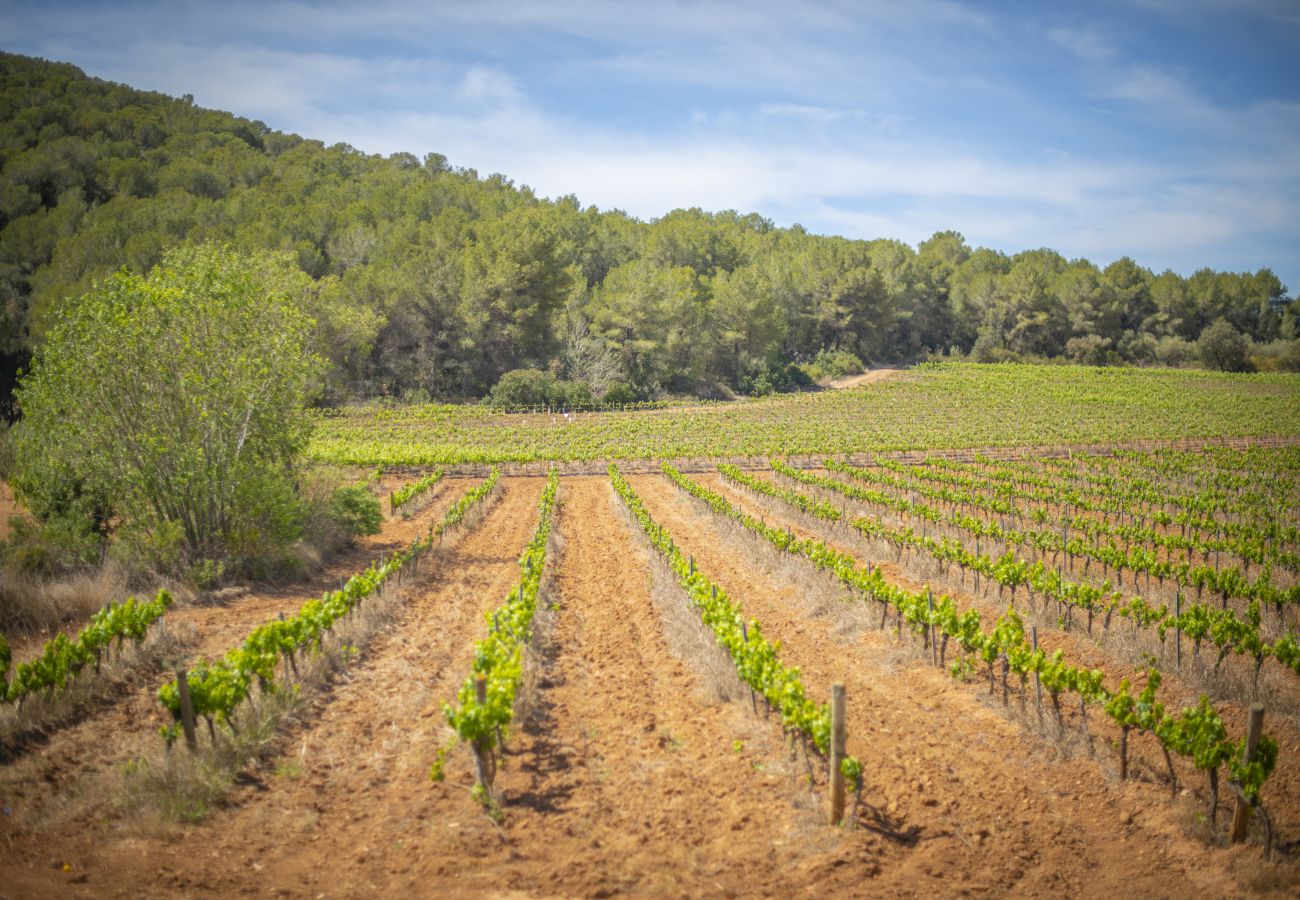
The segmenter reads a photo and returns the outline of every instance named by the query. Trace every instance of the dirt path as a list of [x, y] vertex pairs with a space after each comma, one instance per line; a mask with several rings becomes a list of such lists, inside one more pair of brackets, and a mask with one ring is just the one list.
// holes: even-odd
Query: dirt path
[[[537, 711], [513, 740], [508, 769], [499, 778], [507, 818], [499, 840], [479, 823], [453, 833], [459, 852], [439, 874], [456, 877], [471, 895], [509, 888], [540, 896], [599, 896], [623, 892], [661, 896], [798, 892], [818, 870], [848, 864], [863, 842], [821, 826], [805, 792], [780, 766], [780, 734], [742, 705], [721, 702], [704, 691], [694, 668], [673, 654], [653, 602], [646, 553], [619, 516], [607, 478], [565, 481], [562, 526], [566, 542], [553, 595], [558, 604]], [[686, 602], [674, 589], [663, 602]], [[482, 868], [466, 866], [463, 860], [477, 857]]]
[[827, 694], [832, 681], [845, 682], [849, 699], [849, 751], [863, 759], [870, 810], [863, 823], [893, 835], [880, 876], [871, 882], [871, 894], [952, 894], [958, 886], [972, 892], [1166, 896], [1174, 885], [1182, 896], [1224, 896], [1240, 889], [1231, 870], [1238, 861], [1247, 870], [1258, 857], [1258, 850], [1214, 852], [1184, 835], [1180, 816], [1186, 813], [1154, 784], [1115, 784], [1088, 758], [1054, 759], [1050, 743], [1035, 739], [983, 701], [979, 692], [916, 660], [890, 638], [848, 615], [837, 601], [809, 599], [807, 569], [759, 552], [661, 477], [632, 479], [654, 517], [669, 528], [680, 547], [763, 623], [767, 636], [781, 641], [785, 662], [800, 666], [814, 696]]
[[[245, 786], [227, 798], [230, 809], [195, 827], [167, 826], [161, 834], [137, 833], [127, 822], [48, 833], [35, 829], [2, 835], [25, 892], [40, 894], [73, 884], [72, 896], [209, 895], [373, 896], [379, 883], [389, 895], [411, 890], [409, 867], [430, 835], [428, 768], [445, 731], [439, 706], [469, 670], [473, 639], [481, 635], [484, 611], [495, 606], [517, 579], [517, 558], [536, 522], [535, 482], [511, 483], [481, 526], [447, 549], [413, 587], [396, 622], [372, 644], [357, 667], [345, 671], [309, 727], [285, 740], [289, 749], [270, 770], [246, 773]], [[71, 861], [75, 878], [50, 869], [51, 861]]]
[[880, 382], [892, 379], [901, 375], [903, 370], [891, 368], [869, 370], [860, 374], [831, 381], [828, 386], [836, 390], [856, 388], [868, 384]]

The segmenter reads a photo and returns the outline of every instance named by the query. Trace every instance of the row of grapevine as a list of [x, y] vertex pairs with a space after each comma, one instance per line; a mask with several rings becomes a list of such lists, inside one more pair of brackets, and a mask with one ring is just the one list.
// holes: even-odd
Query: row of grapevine
[[[779, 645], [766, 640], [756, 619], [745, 622], [741, 609], [730, 601], [725, 592], [713, 583], [682, 554], [665, 528], [654, 521], [631, 486], [611, 462], [609, 472], [615, 489], [654, 548], [662, 555], [715, 637], [716, 641], [729, 655], [741, 680], [778, 713], [786, 733], [798, 736], [823, 756], [828, 755], [831, 737], [831, 715], [829, 705], [816, 704], [808, 698], [798, 669], [784, 666], [778, 659]], [[845, 757], [841, 765], [842, 775], [857, 787], [861, 787], [861, 765], [854, 757]]]
[[[1249, 435], [1285, 436], [1300, 433], [1299, 377], [1260, 374], [1244, 380], [1230, 375], [1132, 369], [1102, 372], [1054, 367], [944, 364], [873, 385], [868, 389], [778, 396], [750, 402], [647, 411], [633, 415], [594, 413], [571, 417], [503, 416], [485, 407], [431, 405], [404, 407], [359, 406], [318, 421], [308, 453], [326, 462], [372, 465], [446, 465], [462, 463], [787, 456], [798, 454], [842, 455], [923, 447], [956, 448], [1224, 438]], [[1241, 402], [1223, 403], [1225, 392]]]
[[501, 475], [500, 469], [496, 466], [492, 466], [488, 478], [473, 487], [458, 499], [446, 512], [437, 530], [439, 534], [443, 533], [463, 523], [468, 513], [497, 489]]
[[12, 680], [6, 680], [11, 658], [9, 647], [0, 635], [0, 701], [21, 705], [27, 697], [43, 690], [51, 695], [66, 688], [90, 664], [98, 674], [104, 656], [115, 649], [120, 653], [124, 643], [128, 639], [138, 646], [144, 639], [150, 626], [161, 617], [173, 601], [170, 592], [162, 589], [153, 600], [139, 601], [132, 596], [122, 603], [110, 603], [92, 615], [88, 624], [73, 639], [62, 633], [44, 645], [42, 651], [35, 659], [17, 665]]
[[[456, 705], [444, 703], [444, 713], [457, 738], [470, 744], [475, 753], [478, 778], [477, 790], [489, 795], [496, 768], [496, 754], [513, 719], [516, 694], [523, 672], [523, 653], [532, 638], [532, 625], [546, 561], [546, 554], [556, 514], [559, 483], [558, 473], [552, 468], [540, 499], [538, 524], [519, 561], [520, 581], [501, 606], [486, 616], [490, 627], [487, 637], [475, 643], [472, 670], [458, 693]], [[440, 780], [446, 749], [440, 752], [431, 776]]]
[[[1127, 544], [1145, 544], [1164, 549], [1171, 557], [1180, 550], [1189, 560], [1194, 552], [1209, 562], [1209, 554], [1226, 553], [1261, 566], [1268, 562], [1294, 570], [1300, 566], [1300, 555], [1286, 547], [1295, 543], [1296, 527], [1279, 523], [1270, 507], [1239, 506], [1240, 518], [1231, 520], [1213, 512], [1214, 504], [1176, 496], [1157, 484], [1138, 485], [1108, 475], [1100, 492], [1072, 489], [1065, 485], [1087, 478], [1074, 469], [1075, 460], [1049, 460], [1050, 474], [1026, 463], [1005, 463], [978, 456], [978, 467], [936, 458], [927, 459], [926, 467], [904, 466], [878, 457], [875, 463], [894, 472], [989, 493], [1009, 493], [1035, 502], [1093, 512], [1100, 518], [1090, 519], [1070, 515], [1070, 526], [1093, 536], [1115, 537]], [[1187, 508], [1173, 516], [1159, 506], [1133, 508], [1131, 502], [1182, 505]], [[1037, 506], [1027, 513], [1042, 525], [1050, 521], [1048, 512]], [[1120, 522], [1109, 522], [1113, 514]]]
[[[1294, 500], [1299, 489], [1294, 462], [1298, 458], [1295, 447], [1257, 448], [1241, 451], [1207, 446], [1196, 452], [1171, 451], [1155, 457], [1148, 453], [1120, 449], [1107, 454], [1085, 454], [1064, 467], [1050, 462], [1046, 469], [1063, 469], [1062, 476], [1067, 482], [1088, 483], [1105, 492], [1114, 483], [1126, 490], [1142, 490], [1153, 507], [1171, 505], [1205, 518], [1209, 527], [1213, 529], [1213, 522], [1232, 515], [1252, 516], [1260, 508], [1281, 508], [1288, 496]], [[1257, 475], [1262, 470], [1275, 475], [1274, 484], [1266, 486]]]
[[[1289, 633], [1270, 641], [1262, 637], [1259, 604], [1254, 602], [1242, 615], [1233, 610], [1193, 602], [1171, 611], [1166, 604], [1152, 605], [1139, 596], [1127, 598], [1108, 587], [1070, 581], [1040, 561], [1029, 563], [1009, 552], [998, 558], [970, 550], [959, 540], [920, 535], [911, 529], [890, 529], [877, 520], [858, 518], [849, 524], [865, 536], [925, 552], [938, 562], [975, 573], [1010, 590], [1013, 603], [1016, 591], [1021, 585], [1068, 610], [1079, 609], [1088, 613], [1090, 629], [1093, 615], [1100, 615], [1107, 629], [1114, 614], [1131, 621], [1136, 629], [1153, 629], [1163, 645], [1170, 632], [1179, 632], [1191, 640], [1196, 654], [1204, 641], [1218, 648], [1217, 668], [1230, 655], [1247, 655], [1254, 661], [1256, 680], [1264, 662], [1271, 658], [1287, 669], [1300, 675], [1300, 643]], [[808, 485], [837, 492], [854, 499], [878, 502], [875, 492], [865, 491], [837, 480], [798, 470], [773, 460], [776, 472]], [[800, 493], [744, 474], [730, 467], [720, 466], [723, 475], [747, 488], [785, 501], [816, 515], [807, 505], [811, 499]], [[840, 517], [838, 509], [825, 504], [834, 515], [819, 516], [836, 522]], [[918, 505], [898, 498], [885, 498], [912, 508]]]
[[[814, 539], [796, 539], [790, 531], [771, 526], [733, 507], [726, 498], [688, 478], [666, 463], [663, 472], [684, 491], [784, 552], [803, 557], [816, 567], [831, 573], [856, 594], [895, 612], [901, 627], [905, 623], [924, 638], [935, 632], [945, 649], [949, 640], [955, 640], [964, 653], [987, 664], [991, 683], [996, 662], [1020, 680], [1022, 692], [1028, 679], [1036, 676], [1050, 695], [1059, 719], [1061, 696], [1074, 694], [1083, 710], [1090, 706], [1100, 707], [1121, 729], [1134, 727], [1135, 706], [1124, 699], [1130, 690], [1126, 682], [1113, 692], [1104, 685], [1104, 673], [1071, 665], [1060, 649], [1051, 654], [1032, 646], [1019, 615], [1014, 608], [999, 617], [992, 631], [985, 630], [976, 611], [959, 612], [953, 598], [911, 591], [889, 582], [878, 569], [860, 567], [852, 556], [834, 550]], [[1217, 798], [1219, 769], [1227, 768], [1230, 787], [1238, 791], [1253, 805], [1259, 805], [1261, 790], [1277, 761], [1277, 741], [1265, 735], [1252, 762], [1246, 763], [1245, 737], [1232, 741], [1221, 718], [1203, 694], [1197, 706], [1176, 715], [1161, 708], [1141, 720], [1166, 753], [1186, 758], [1207, 774], [1212, 792]]]
[[[1300, 585], [1278, 586], [1272, 580], [1272, 567], [1265, 562], [1264, 544], [1253, 541], [1205, 541], [1175, 533], [1166, 535], [1150, 527], [1131, 524], [1112, 525], [1108, 521], [1076, 513], [1067, 515], [1059, 530], [1023, 528], [1018, 532], [1022, 543], [1032, 545], [1040, 552], [1064, 552], [1071, 556], [1095, 560], [1116, 570], [1120, 578], [1125, 570], [1175, 582], [1183, 589], [1209, 590], [1227, 599], [1257, 600], [1275, 606], [1300, 603]], [[905, 474], [902, 478], [832, 460], [825, 461], [828, 469], [883, 488], [906, 491], [961, 508], [965, 507], [1046, 525], [1052, 517], [1040, 507], [1022, 511], [1013, 500], [1026, 494], [1005, 487], [991, 498], [979, 489], [977, 481], [969, 476], [938, 472], [925, 472], [922, 467], [904, 466], [877, 458], [880, 467]], [[1257, 557], [1263, 568], [1253, 581], [1237, 566], [1220, 566], [1192, 562], [1193, 549], [1204, 556], [1225, 547], [1245, 559]], [[961, 521], [976, 524], [983, 520], [964, 514]], [[1069, 531], [1084, 533], [1093, 543], [1069, 535]], [[1178, 550], [1186, 555], [1183, 560], [1173, 561]], [[926, 481], [940, 481], [944, 486], [935, 488]], [[1161, 559], [1157, 550], [1164, 549], [1167, 558]]]
[[425, 494], [437, 484], [444, 476], [445, 469], [439, 468], [432, 473], [416, 481], [403, 486], [390, 494], [390, 514], [396, 514], [397, 511]]
[[[445, 518], [444, 524], [389, 558], [373, 562], [362, 572], [349, 578], [338, 591], [327, 591], [321, 598], [309, 601], [293, 616], [267, 622], [253, 630], [241, 645], [230, 650], [218, 661], [204, 660], [185, 674], [193, 716], [205, 718], [211, 733], [215, 722], [233, 729], [232, 715], [250, 696], [255, 683], [264, 692], [275, 691], [275, 673], [282, 659], [291, 671], [297, 670], [297, 654], [318, 649], [322, 640], [342, 618], [357, 609], [364, 601], [380, 592], [408, 566], [418, 566], [419, 559], [434, 546], [435, 540], [447, 527]], [[170, 745], [180, 734], [182, 707], [179, 683], [174, 678], [159, 689], [157, 698], [173, 717], [173, 724], [162, 727], [162, 734]], [[476, 502], [489, 492], [483, 491], [477, 494]]]

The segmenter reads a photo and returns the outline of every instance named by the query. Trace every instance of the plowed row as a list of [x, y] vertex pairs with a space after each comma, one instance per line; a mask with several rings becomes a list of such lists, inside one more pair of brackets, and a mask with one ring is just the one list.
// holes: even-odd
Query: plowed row
[[[865, 790], [851, 829], [824, 826], [824, 796], [810, 792], [803, 759], [790, 759], [777, 724], [751, 709], [748, 693], [719, 681], [710, 648], [670, 604], [684, 601], [627, 520], [605, 477], [567, 477], [562, 484], [558, 550], [547, 563], [553, 579], [530, 672], [535, 686], [510, 738], [496, 788], [505, 817], [495, 824], [470, 795], [473, 768], [468, 750], [453, 750], [440, 785], [427, 779], [436, 749], [448, 740], [441, 709], [465, 677], [485, 618], [516, 582], [516, 560], [535, 524], [540, 478], [507, 478], [503, 495], [478, 526], [444, 549], [408, 586], [398, 616], [324, 692], [307, 722], [282, 736], [273, 759], [247, 772], [225, 803], [197, 825], [157, 824], [121, 815], [114, 803], [112, 774], [155, 741], [161, 715], [148, 680], [0, 770], [0, 896], [416, 896], [775, 895], [925, 896], [959, 894], [1225, 896], [1255, 888], [1283, 890], [1296, 873], [1290, 862], [1263, 864], [1259, 847], [1213, 848], [1197, 836], [1198, 784], [1173, 801], [1152, 773], [1121, 784], [1105, 747], [1095, 756], [1040, 735], [979, 685], [955, 681], [843, 600], [806, 566], [767, 551], [693, 503], [660, 475], [630, 478], [654, 518], [780, 644], [783, 661], [800, 667], [812, 696], [824, 699], [835, 681], [848, 687], [850, 752], [864, 762]], [[190, 608], [170, 628], [192, 628], [197, 650], [216, 653], [260, 621], [320, 593], [316, 585], [215, 608]], [[1273, 721], [1283, 760], [1265, 795], [1285, 839], [1300, 832], [1300, 740], [1291, 722]], [[432, 505], [409, 523], [391, 522], [379, 539], [324, 573], [325, 585], [382, 547], [398, 547], [433, 521], [461, 488], [445, 484]], [[804, 525], [782, 509], [733, 492], [727, 496], [799, 531]], [[1092, 646], [1099, 665], [1124, 665]], [[699, 476], [715, 490], [729, 491], [715, 476]]]

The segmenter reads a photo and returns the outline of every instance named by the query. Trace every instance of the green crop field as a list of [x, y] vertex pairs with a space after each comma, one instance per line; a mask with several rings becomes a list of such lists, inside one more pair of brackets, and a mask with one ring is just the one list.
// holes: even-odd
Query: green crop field
[[343, 464], [396, 465], [744, 456], [1009, 446], [1051, 446], [1162, 440], [1292, 436], [1300, 434], [1300, 375], [1237, 375], [1196, 371], [1008, 365], [943, 364], [925, 367], [857, 389], [782, 396], [736, 403], [662, 408], [631, 412], [502, 414], [485, 407], [442, 405], [367, 405], [320, 417], [310, 452], [316, 460]]

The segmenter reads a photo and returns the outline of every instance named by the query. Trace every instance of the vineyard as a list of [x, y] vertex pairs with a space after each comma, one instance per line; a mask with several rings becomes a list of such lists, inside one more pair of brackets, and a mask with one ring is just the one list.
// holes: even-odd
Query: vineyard
[[1300, 870], [1300, 390], [1297, 379], [1194, 373], [944, 366], [847, 392], [697, 407], [650, 406], [623, 411], [495, 413], [460, 407], [370, 407], [320, 419], [313, 454], [331, 463], [383, 468], [384, 527], [302, 583], [208, 604], [124, 598], [65, 636], [0, 647], [1, 896], [385, 895], [806, 894], [1293, 895]]

